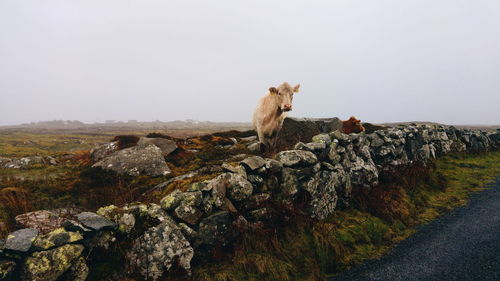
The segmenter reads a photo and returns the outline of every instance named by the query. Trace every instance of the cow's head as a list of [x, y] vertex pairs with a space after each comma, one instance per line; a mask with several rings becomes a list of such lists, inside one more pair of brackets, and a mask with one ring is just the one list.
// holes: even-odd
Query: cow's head
[[291, 111], [292, 109], [293, 94], [298, 93], [300, 86], [298, 83], [295, 87], [291, 87], [287, 82], [284, 82], [284, 83], [277, 87], [278, 88], [273, 87], [269, 88], [269, 91], [271, 95], [275, 96], [276, 100], [277, 105], [278, 103], [279, 110], [284, 111]]
[[353, 116], [351, 116], [349, 120], [345, 121], [343, 121], [343, 132], [347, 134], [354, 133], [359, 133], [365, 131], [365, 129], [362, 125], [360, 120]]

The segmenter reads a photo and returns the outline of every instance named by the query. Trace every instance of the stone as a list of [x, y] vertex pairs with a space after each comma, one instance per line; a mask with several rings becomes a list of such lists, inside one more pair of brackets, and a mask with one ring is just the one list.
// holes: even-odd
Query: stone
[[310, 196], [310, 200], [308, 203], [307, 209], [312, 219], [325, 220], [335, 209], [337, 202], [337, 196], [335, 186], [339, 185], [339, 181], [336, 177], [334, 172], [328, 171], [322, 171], [317, 173], [304, 185], [303, 189], [308, 192]]
[[240, 138], [241, 141], [246, 142], [251, 142], [256, 141], [258, 137], [256, 136], [250, 136], [248, 137], [244, 137]]
[[65, 274], [67, 275], [67, 280], [76, 281], [86, 281], [89, 273], [89, 269], [85, 261], [85, 258], [81, 257], [73, 263], [73, 264], [67, 271]]
[[106, 143], [94, 148], [90, 150], [90, 156], [92, 163], [95, 163], [103, 159], [118, 150], [118, 141], [113, 141], [115, 142]]
[[233, 218], [229, 212], [225, 211], [220, 211], [209, 216], [201, 220], [198, 231], [198, 239], [197, 244], [213, 245], [218, 244], [223, 246], [228, 244], [230, 240], [230, 235], [228, 235], [228, 231], [231, 229]]
[[247, 198], [252, 195], [253, 191], [253, 187], [251, 183], [247, 180], [241, 176], [236, 174], [231, 174], [227, 177], [229, 186], [226, 188], [228, 191], [228, 198], [235, 201], [241, 201]]
[[227, 163], [223, 163], [222, 165], [223, 171], [238, 174], [244, 177], [245, 178], [247, 177], [247, 173], [245, 168], [243, 166], [239, 165], [232, 165]]
[[312, 152], [318, 155], [322, 153], [325, 149], [326, 147], [326, 143], [322, 142], [312, 142], [304, 144], [305, 143], [300, 142], [296, 144], [294, 148], [296, 150], [303, 150]]
[[167, 210], [171, 210], [176, 208], [180, 203], [182, 200], [183, 196], [183, 192], [177, 189], [176, 189], [164, 197], [160, 200], [160, 205], [163, 209]]
[[338, 144], [334, 142], [333, 141], [329, 147], [328, 154], [327, 153], [328, 158], [334, 165], [340, 163], [342, 157], [341, 157], [337, 151], [337, 148]]
[[335, 141], [336, 141], [342, 146], [350, 144], [351, 141], [350, 140], [349, 135], [345, 134], [340, 131], [333, 131], [329, 133], [329, 135], [331, 138], [332, 142]]
[[129, 274], [137, 272], [146, 280], [157, 280], [177, 262], [178, 266], [189, 273], [191, 269], [191, 260], [194, 254], [194, 250], [189, 242], [185, 237], [180, 228], [169, 220], [166, 220], [158, 225], [147, 230], [139, 237], [133, 241], [130, 249], [126, 255], [127, 265], [127, 270]]
[[67, 231], [78, 232], [85, 234], [89, 234], [94, 231], [93, 230], [84, 226], [80, 223], [72, 220], [66, 220], [62, 225]]
[[286, 199], [291, 199], [298, 192], [299, 184], [298, 178], [294, 169], [288, 168], [283, 168], [281, 182], [280, 189], [281, 193], [285, 200]]
[[280, 150], [292, 148], [297, 142], [311, 142], [313, 137], [322, 133], [329, 133], [333, 131], [342, 129], [342, 121], [337, 118], [294, 118], [288, 117], [284, 119], [283, 125], [279, 134], [278, 146]]
[[257, 187], [261, 185], [264, 181], [263, 177], [258, 175], [249, 175], [247, 179], [250, 183]]
[[84, 249], [83, 245], [68, 244], [51, 250], [33, 253], [26, 259], [23, 271], [24, 280], [33, 280], [56, 281], [61, 276], [78, 261]]
[[33, 228], [37, 229], [40, 233], [47, 233], [51, 231], [60, 227], [66, 220], [66, 219], [53, 212], [46, 210], [40, 210], [38, 211], [30, 212], [19, 215], [15, 217], [16, 224], [22, 227], [27, 228]]
[[266, 163], [266, 162], [263, 157], [257, 156], [254, 156], [247, 158], [242, 161], [241, 160], [241, 165], [242, 165], [250, 172], [254, 171], [262, 167], [265, 167]]
[[113, 230], [117, 228], [117, 224], [106, 218], [91, 212], [82, 212], [76, 216], [80, 223], [81, 223], [86, 227], [92, 229], [96, 231], [111, 230]]
[[262, 149], [261, 143], [257, 141], [258, 142], [254, 142], [248, 145], [247, 148], [251, 153], [260, 153], [261, 151], [261, 147]]
[[324, 134], [319, 134], [312, 137], [312, 142], [323, 143], [326, 145], [329, 145], [331, 142], [331, 136], [330, 138], [329, 134], [323, 133]]
[[351, 182], [354, 186], [369, 188], [377, 184], [378, 184], [378, 171], [375, 164], [372, 159], [364, 160], [358, 156], [355, 161], [351, 162], [350, 174]]
[[313, 165], [318, 161], [316, 155], [313, 153], [308, 151], [300, 150], [290, 150], [286, 151], [283, 151], [279, 152], [276, 156], [277, 160], [281, 162], [284, 166], [291, 167], [305, 166], [309, 165]]
[[111, 170], [121, 175], [137, 176], [143, 174], [155, 177], [156, 176], [164, 176], [172, 173], [165, 161], [161, 149], [154, 145], [139, 145], [117, 151], [105, 158], [94, 164], [92, 167], [99, 167], [103, 169]]
[[38, 236], [34, 242], [32, 246], [34, 251], [39, 251], [46, 250], [83, 240], [83, 236], [78, 232], [71, 232], [67, 231], [63, 228], [59, 228], [47, 234]]
[[266, 163], [265, 167], [268, 172], [272, 174], [280, 172], [283, 167], [283, 165], [281, 162], [274, 159], [266, 158]]
[[4, 246], [4, 250], [7, 250], [19, 252], [28, 252], [39, 233], [37, 229], [31, 228], [24, 228], [26, 229], [21, 229], [14, 232], [8, 235]]
[[137, 145], [141, 145], [146, 146], [151, 144], [156, 146], [160, 149], [163, 156], [166, 156], [177, 150], [178, 147], [175, 141], [163, 138], [151, 138], [141, 137], [138, 142]]
[[184, 235], [190, 242], [194, 240], [197, 236], [197, 232], [189, 226], [188, 225], [183, 223], [179, 223], [178, 225]]
[[202, 216], [203, 214], [201, 211], [192, 205], [190, 205], [187, 201], [183, 201], [180, 205], [175, 208], [174, 213], [175, 216], [185, 222], [191, 225], [195, 225]]

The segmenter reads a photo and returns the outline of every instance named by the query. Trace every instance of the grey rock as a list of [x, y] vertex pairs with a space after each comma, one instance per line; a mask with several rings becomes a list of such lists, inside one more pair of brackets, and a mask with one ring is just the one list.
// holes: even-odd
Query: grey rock
[[241, 160], [241, 165], [242, 165], [250, 172], [254, 171], [262, 167], [265, 167], [266, 163], [266, 162], [263, 157], [257, 156], [254, 156], [247, 158], [242, 161]]
[[335, 140], [341, 145], [346, 145], [350, 143], [351, 141], [349, 137], [350, 136], [339, 131], [333, 131], [328, 135], [331, 137], [332, 141], [336, 141]]
[[146, 146], [141, 145], [117, 151], [109, 156], [94, 164], [93, 167], [100, 167], [104, 169], [112, 170], [119, 174], [125, 174], [133, 176], [137, 176], [141, 174], [152, 176], [163, 176], [171, 173], [170, 169], [167, 165], [162, 154], [162, 151], [156, 145], [150, 145]]
[[317, 135], [323, 133], [330, 133], [331, 131], [340, 130], [342, 127], [342, 121], [337, 118], [295, 118], [287, 117], [284, 121], [279, 136], [281, 144], [280, 147], [290, 148], [294, 146], [298, 141], [305, 142], [311, 142], [312, 138]]
[[228, 196], [231, 200], [240, 201], [241, 201], [247, 198], [252, 195], [253, 191], [253, 187], [251, 183], [244, 178], [239, 175], [235, 174], [231, 174], [226, 178], [228, 179], [228, 183], [229, 185], [227, 189], [228, 191]]
[[198, 235], [198, 239], [197, 244], [201, 245], [204, 244], [209, 245], [213, 245], [217, 244], [226, 245], [229, 243], [231, 236], [228, 232], [231, 228], [233, 219], [232, 215], [226, 211], [222, 211], [214, 214], [201, 220], [199, 226]]
[[175, 151], [178, 147], [175, 141], [163, 138], [151, 138], [141, 137], [138, 142], [137, 145], [147, 146], [148, 145], [152, 144], [160, 148], [161, 152], [163, 156], [166, 156], [170, 154]]
[[95, 163], [103, 159], [118, 150], [118, 142], [116, 141], [114, 142], [106, 143], [94, 148], [90, 150], [90, 156], [92, 163]]
[[257, 136], [248, 136], [250, 137], [246, 137], [240, 138], [241, 141], [246, 142], [252, 142], [257, 140]]
[[28, 252], [39, 233], [37, 229], [29, 228], [24, 228], [26, 229], [21, 229], [9, 234], [6, 240], [4, 247], [5, 250], [20, 252]]
[[257, 153], [261, 152], [262, 146], [260, 142], [254, 142], [250, 144], [247, 147], [248, 150], [252, 153]]
[[247, 173], [244, 167], [240, 165], [231, 165], [227, 163], [223, 163], [222, 165], [223, 171], [225, 171], [241, 175], [242, 176], [245, 178], [247, 177]]
[[281, 162], [274, 159], [266, 158], [266, 164], [265, 166], [267, 171], [272, 174], [280, 172], [283, 167], [283, 165]]
[[99, 215], [95, 213], [89, 212], [83, 212], [75, 216], [79, 221], [80, 222], [86, 227], [97, 231], [112, 230], [116, 229], [117, 228], [117, 224], [106, 218]]
[[84, 226], [80, 223], [72, 220], [66, 220], [61, 226], [68, 231], [84, 233], [84, 234], [88, 234], [92, 232], [93, 230]]
[[288, 199], [292, 199], [294, 195], [298, 192], [299, 185], [299, 181], [295, 170], [291, 168], [283, 168], [280, 189], [282, 197], [286, 200]]
[[189, 242], [185, 237], [180, 228], [169, 220], [166, 220], [158, 225], [147, 230], [144, 234], [133, 241], [132, 246], [126, 256], [127, 262], [127, 271], [130, 273], [136, 272], [142, 275], [143, 278], [149, 280], [158, 280], [167, 271], [171, 268], [173, 264], [177, 261], [179, 266], [190, 273], [191, 267], [190, 261], [193, 257], [194, 251]]
[[286, 151], [283, 151], [278, 153], [276, 157], [278, 161], [282, 162], [284, 166], [291, 167], [313, 165], [318, 161], [316, 155], [313, 153], [308, 151], [298, 150], [290, 150]]
[[202, 216], [203, 214], [199, 209], [194, 206], [189, 204], [187, 201], [183, 201], [174, 211], [174, 215], [178, 218], [187, 223], [191, 225], [195, 225]]
[[309, 213], [311, 217], [319, 220], [323, 220], [327, 218], [335, 209], [337, 202], [337, 196], [335, 186], [341, 184], [336, 177], [334, 172], [328, 171], [322, 171], [315, 174], [304, 186], [304, 190], [308, 192], [311, 198], [308, 204], [307, 208]]

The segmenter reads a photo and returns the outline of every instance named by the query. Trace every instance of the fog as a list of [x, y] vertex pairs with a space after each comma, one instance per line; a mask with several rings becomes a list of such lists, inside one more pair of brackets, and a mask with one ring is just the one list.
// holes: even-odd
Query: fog
[[301, 84], [301, 91], [294, 97], [294, 110], [289, 115], [299, 117], [339, 117], [346, 120], [351, 114], [367, 122], [430, 121], [452, 124], [500, 124], [500, 0], [411, 0], [275, 1], [172, 1], [78, 0], [72, 1], [0, 0], [0, 125], [15, 124], [40, 120], [64, 119], [91, 122], [113, 120], [176, 120], [249, 121], [259, 98], [266, 93], [268, 88], [286, 81]]

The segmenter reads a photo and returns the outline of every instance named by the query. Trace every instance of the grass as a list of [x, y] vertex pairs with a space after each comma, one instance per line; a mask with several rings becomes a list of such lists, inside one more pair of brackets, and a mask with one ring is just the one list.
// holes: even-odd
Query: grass
[[[302, 217], [292, 218], [286, 227], [271, 230], [246, 233], [233, 249], [229, 250], [223, 258], [217, 258], [197, 264], [190, 280], [215, 281], [256, 280], [323, 280], [365, 260], [381, 257], [397, 243], [413, 234], [416, 226], [430, 221], [454, 208], [466, 204], [470, 194], [484, 189], [484, 186], [500, 174], [500, 151], [477, 155], [455, 154], [444, 157], [426, 166], [409, 167], [392, 174], [383, 175], [381, 184], [369, 192], [357, 191], [353, 208], [336, 211], [326, 222], [313, 222]], [[358, 204], [362, 200], [372, 201], [368, 204]]]

